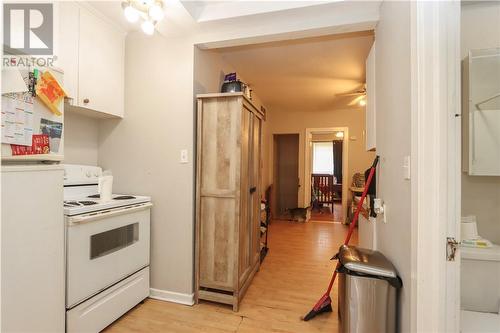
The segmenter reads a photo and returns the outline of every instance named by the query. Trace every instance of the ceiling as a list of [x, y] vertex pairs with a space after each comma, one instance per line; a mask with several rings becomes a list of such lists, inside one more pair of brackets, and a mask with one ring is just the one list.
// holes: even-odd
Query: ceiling
[[278, 108], [289, 111], [314, 111], [347, 108], [353, 97], [341, 97], [336, 95], [362, 89], [365, 82], [365, 61], [374, 39], [373, 32], [362, 32], [287, 41], [218, 49], [217, 52], [229, 63], [234, 67], [240, 77], [251, 86], [254, 92], [268, 109], [274, 109]]
[[124, 16], [122, 7], [121, 6], [121, 2], [115, 0], [113, 1], [88, 1], [85, 3], [92, 7], [113, 22], [120, 27], [123, 31], [127, 32], [132, 31], [138, 29], [138, 25], [132, 24], [127, 21]]
[[318, 5], [328, 3], [338, 2], [343, 0], [308, 0], [304, 1], [296, 0], [289, 1], [283, 0], [232, 0], [228, 1], [200, 0], [195, 1], [191, 0], [181, 0], [182, 4], [193, 18], [196, 22], [204, 22], [260, 14]]
[[[363, 87], [365, 80], [365, 61], [374, 39], [372, 30], [367, 32], [348, 33], [317, 37], [225, 48], [215, 49], [228, 63], [232, 64], [244, 81], [249, 84], [267, 108], [280, 108], [290, 110], [327, 110], [347, 108], [353, 97], [339, 97], [338, 94], [359, 90]], [[230, 19], [219, 17], [229, 14], [242, 17], [259, 19], [262, 15], [254, 13], [257, 9], [270, 11], [275, 20], [278, 12], [296, 16], [298, 11], [305, 11], [306, 2], [302, 1], [271, 1], [267, 2], [257, 1], [194, 1], [164, 0], [166, 18], [156, 28], [165, 36], [182, 33], [183, 29], [192, 29], [193, 24], [210, 24], [206, 21], [196, 23], [196, 19], [203, 21], [209, 18], [217, 20], [224, 29], [235, 24]], [[120, 1], [87, 1], [88, 4], [121, 27], [124, 31], [129, 32], [139, 29], [139, 24], [128, 23], [124, 17]], [[342, 10], [338, 6], [347, 5], [356, 5], [356, 2], [328, 1], [317, 1], [309, 1], [309, 8], [322, 8], [326, 6], [337, 6], [324, 8], [334, 13]], [[225, 10], [221, 11], [223, 4]], [[187, 10], [191, 6], [191, 12]]]
[[[161, 34], [167, 37], [177, 36], [176, 33], [183, 33], [190, 30], [195, 29], [201, 24], [219, 24], [226, 28], [228, 23], [225, 20], [237, 18], [240, 20], [250, 20], [259, 16], [259, 14], [285, 12], [288, 10], [299, 9], [307, 7], [312, 7], [324, 4], [333, 4], [343, 0], [318, 0], [296, 1], [280, 0], [276, 1], [264, 0], [255, 1], [241, 0], [220, 1], [212, 0], [162, 0], [165, 14], [165, 19], [156, 24], [156, 30]], [[123, 10], [121, 4], [121, 0], [92, 0], [84, 2], [89, 6], [99, 12], [121, 28], [125, 32], [140, 31], [140, 21], [135, 23], [131, 23], [126, 20], [123, 14]]]

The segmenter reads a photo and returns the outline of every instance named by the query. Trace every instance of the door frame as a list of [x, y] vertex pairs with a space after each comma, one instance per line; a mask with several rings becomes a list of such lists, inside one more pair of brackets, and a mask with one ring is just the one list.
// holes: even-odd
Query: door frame
[[446, 237], [460, 239], [461, 183], [461, 157], [460, 58], [460, 1], [434, 2], [419, 2], [411, 2], [410, 8], [411, 24], [411, 132], [411, 203], [411, 269], [412, 273], [411, 286], [411, 329], [416, 332], [458, 332], [460, 327], [460, 257], [459, 250], [455, 261], [446, 261]]
[[342, 148], [343, 152], [342, 157], [342, 176], [343, 180], [342, 187], [342, 222], [346, 224], [347, 218], [347, 204], [348, 190], [349, 188], [347, 178], [348, 180], [348, 157], [349, 152], [348, 148], [349, 134], [349, 127], [330, 127], [328, 128], [305, 128], [304, 167], [304, 188], [303, 192], [304, 196], [304, 205], [310, 202], [311, 194], [311, 178], [312, 160], [311, 156], [312, 152], [312, 133], [316, 134], [336, 132], [344, 131], [344, 136]]

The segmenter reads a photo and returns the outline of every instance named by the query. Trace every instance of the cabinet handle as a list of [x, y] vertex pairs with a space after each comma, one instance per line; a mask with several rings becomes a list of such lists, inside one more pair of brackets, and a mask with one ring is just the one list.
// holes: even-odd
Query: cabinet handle
[[250, 190], [251, 195], [252, 193], [256, 192], [257, 187], [256, 189], [256, 187], [251, 187]]
[[87, 98], [85, 98], [84, 100], [83, 98], [83, 103], [86, 104], [87, 104], [91, 101]]

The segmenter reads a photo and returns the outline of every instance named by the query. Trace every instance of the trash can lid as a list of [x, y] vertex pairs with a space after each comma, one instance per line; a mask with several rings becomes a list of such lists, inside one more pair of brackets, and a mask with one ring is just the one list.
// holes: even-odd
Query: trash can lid
[[393, 265], [381, 252], [367, 249], [360, 248], [353, 246], [343, 245], [339, 251], [338, 257], [341, 264], [349, 271], [375, 277], [389, 278], [389, 279], [393, 278], [398, 279], [396, 270]]

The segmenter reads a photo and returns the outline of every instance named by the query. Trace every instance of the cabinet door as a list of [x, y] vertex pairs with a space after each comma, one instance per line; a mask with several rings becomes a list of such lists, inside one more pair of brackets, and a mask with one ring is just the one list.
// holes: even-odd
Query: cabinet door
[[240, 146], [239, 142], [241, 113], [238, 109], [239, 105], [237, 99], [222, 98], [206, 100], [200, 103], [198, 115], [199, 136], [198, 157], [197, 165], [198, 169], [198, 177], [197, 181], [199, 206], [197, 210], [197, 219], [199, 231], [198, 246], [198, 267], [199, 285], [202, 287], [233, 291], [237, 286], [238, 268], [237, 263], [237, 235], [239, 218], [240, 168]]
[[78, 45], [79, 41], [79, 7], [76, 3], [68, 1], [62, 1], [57, 3], [56, 3], [58, 10], [59, 30], [58, 28], [57, 50], [56, 52], [57, 58], [55, 65], [64, 71], [64, 87], [69, 96], [68, 97], [73, 99], [75, 103], [78, 99], [78, 65], [79, 49]]
[[252, 186], [251, 173], [251, 145], [252, 131], [251, 127], [252, 119], [252, 113], [243, 107], [241, 122], [241, 192], [240, 196], [241, 202], [240, 208], [239, 241], [239, 286], [242, 286], [250, 273], [252, 266], [252, 251], [251, 236], [252, 232], [251, 213], [251, 195], [250, 191]]
[[367, 96], [366, 94], [367, 101], [365, 111], [366, 109], [366, 149], [367, 151], [376, 149], [376, 98], [375, 75], [375, 64], [376, 52], [375, 43], [374, 43], [367, 58], [366, 63], [366, 88]]
[[466, 121], [468, 127], [463, 136], [469, 140], [464, 144], [468, 147], [468, 161], [464, 161], [469, 165], [469, 175], [486, 176], [500, 176], [500, 48], [495, 49], [471, 50], [469, 55], [468, 74], [466, 77], [468, 80], [468, 99], [465, 103], [464, 107], [468, 107], [468, 112], [464, 116], [464, 121]]
[[261, 119], [254, 115], [252, 117], [252, 136], [251, 159], [251, 176], [252, 188], [255, 189], [251, 196], [251, 220], [252, 226], [251, 239], [252, 249], [251, 247], [252, 259], [252, 264], [260, 260], [260, 213], [261, 185], [260, 179], [261, 145]]
[[119, 117], [123, 117], [124, 113], [124, 33], [114, 26], [98, 17], [94, 14], [81, 7], [80, 13], [79, 48], [79, 55], [78, 59], [79, 63], [78, 98], [76, 105]]

